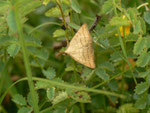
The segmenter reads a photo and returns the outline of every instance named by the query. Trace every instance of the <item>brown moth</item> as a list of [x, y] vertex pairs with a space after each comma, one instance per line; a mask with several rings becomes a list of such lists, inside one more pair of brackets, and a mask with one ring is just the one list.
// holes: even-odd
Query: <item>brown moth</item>
[[86, 24], [83, 24], [75, 35], [72, 39], [68, 47], [65, 52], [65, 53], [69, 55], [76, 61], [90, 68], [95, 68], [94, 57], [94, 51], [92, 47], [92, 39], [89, 32], [88, 28]]

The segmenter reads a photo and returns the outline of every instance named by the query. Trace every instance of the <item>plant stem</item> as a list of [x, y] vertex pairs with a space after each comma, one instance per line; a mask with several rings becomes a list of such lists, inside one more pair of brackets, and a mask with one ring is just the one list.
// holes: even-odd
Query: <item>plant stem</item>
[[80, 103], [81, 109], [81, 113], [85, 113], [85, 110], [84, 103]]
[[69, 43], [69, 38], [67, 29], [67, 25], [65, 19], [61, 6], [59, 3], [59, 0], [56, 0], [56, 2], [61, 12], [62, 18], [64, 23], [66, 36], [67, 43], [67, 47]]
[[[25, 65], [26, 72], [27, 74], [29, 87], [31, 94], [31, 98], [33, 102], [33, 108], [35, 113], [39, 113], [38, 103], [35, 97], [36, 93], [34, 87], [33, 81], [32, 78], [32, 74], [30, 65], [29, 60], [29, 56], [26, 48], [24, 39], [23, 34], [22, 26], [20, 21], [21, 19], [19, 15], [19, 11], [18, 13], [19, 10], [16, 4], [14, 5], [14, 9], [11, 10], [14, 10], [15, 18], [17, 29], [18, 34], [19, 38], [19, 41], [22, 49], [23, 57]], [[15, 0], [13, 0], [13, 3], [15, 3]]]
[[[31, 78], [36, 81], [40, 81], [44, 82], [49, 83], [55, 86], [59, 86], [63, 88], [65, 88], [79, 90], [90, 92], [91, 92], [107, 95], [114, 96], [122, 98], [126, 98], [124, 97], [126, 96], [112, 92], [102, 90], [98, 90], [93, 88], [89, 88], [76, 86], [65, 83], [61, 83], [56, 81], [46, 79], [35, 77]], [[1, 97], [0, 100], [0, 106], [4, 98], [10, 89], [11, 88], [18, 83], [22, 81], [29, 80], [27, 79], [29, 78], [25, 77], [21, 79], [20, 79], [12, 84], [4, 93]]]
[[[120, 31], [120, 26], [118, 26], [117, 31], [119, 36], [119, 40], [123, 54], [126, 60], [127, 64], [128, 64], [130, 69], [132, 73], [132, 76], [134, 80], [135, 84], [137, 84], [136, 78], [135, 77], [133, 73], [132, 67], [128, 59], [128, 57], [126, 51], [125, 46], [122, 39]], [[117, 17], [118, 13], [117, 15], [117, 11], [116, 7], [117, 9], [116, 5], [115, 5], [114, 12]], [[113, 0], [113, 4], [115, 4], [115, 1], [116, 0]]]

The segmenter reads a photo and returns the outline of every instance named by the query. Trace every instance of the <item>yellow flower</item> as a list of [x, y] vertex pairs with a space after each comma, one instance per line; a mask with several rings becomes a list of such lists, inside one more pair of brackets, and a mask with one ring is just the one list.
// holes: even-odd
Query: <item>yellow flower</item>
[[[124, 32], [125, 32], [125, 38], [128, 34], [129, 36], [131, 25], [127, 25], [129, 26], [122, 26], [120, 27], [120, 31], [122, 38], [124, 36]], [[123, 19], [126, 18], [124, 14], [123, 16]], [[118, 34], [115, 34], [115, 36], [118, 36]], [[124, 31], [123, 30], [124, 27]]]

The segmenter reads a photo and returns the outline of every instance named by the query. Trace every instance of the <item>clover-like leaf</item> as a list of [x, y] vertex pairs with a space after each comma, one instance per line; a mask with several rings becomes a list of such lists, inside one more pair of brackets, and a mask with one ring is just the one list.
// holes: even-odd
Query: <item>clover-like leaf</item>
[[142, 82], [138, 84], [137, 85], [135, 89], [135, 93], [139, 95], [145, 92], [149, 87], [149, 86], [146, 82]]
[[12, 100], [17, 104], [22, 106], [25, 105], [26, 105], [26, 100], [22, 95], [18, 94], [16, 94], [13, 98]]

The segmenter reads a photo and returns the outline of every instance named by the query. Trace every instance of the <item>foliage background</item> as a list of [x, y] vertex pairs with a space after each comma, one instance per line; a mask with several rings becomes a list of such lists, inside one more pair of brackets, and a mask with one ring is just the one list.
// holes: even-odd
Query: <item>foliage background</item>
[[[150, 80], [150, 72], [149, 68], [150, 60], [150, 54], [149, 50], [150, 46], [150, 21], [149, 0], [69, 0], [10, 0], [0, 0], [0, 112], [5, 113], [31, 113], [34, 109], [34, 112], [49, 113], [96, 113], [146, 113], [150, 113], [150, 96], [149, 92]], [[90, 29], [98, 16], [101, 17], [96, 26], [91, 32], [91, 36], [93, 37], [93, 46], [95, 53], [95, 57], [96, 69], [90, 69], [76, 62], [70, 57], [66, 55], [57, 55], [61, 52], [64, 52], [66, 48], [66, 39], [71, 40], [74, 35], [82, 24], [86, 23]]]

